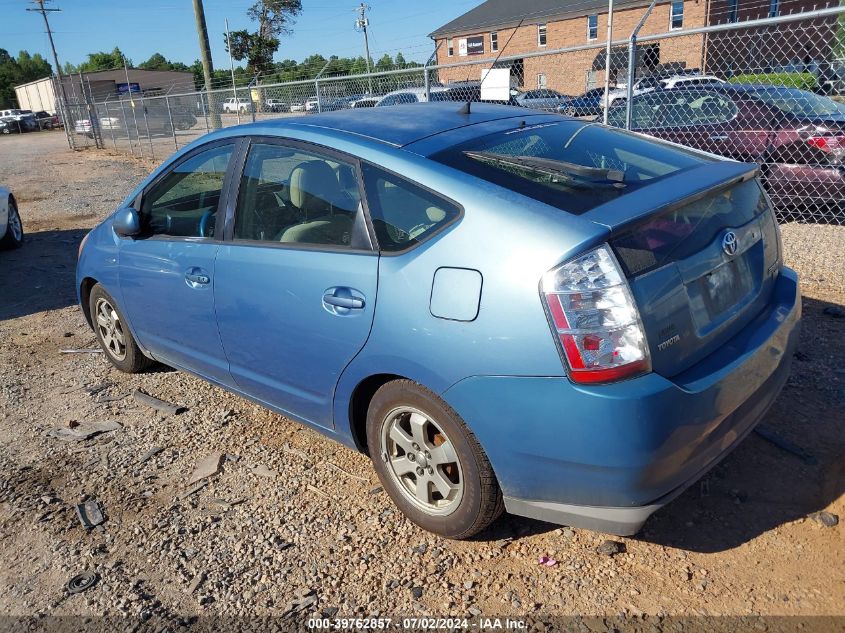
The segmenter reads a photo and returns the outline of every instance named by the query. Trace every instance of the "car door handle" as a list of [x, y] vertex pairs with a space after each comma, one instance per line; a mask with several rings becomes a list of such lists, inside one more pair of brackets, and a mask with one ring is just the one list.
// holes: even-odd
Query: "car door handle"
[[329, 305], [336, 307], [350, 309], [363, 309], [365, 306], [365, 300], [351, 296], [339, 296], [335, 294], [328, 293], [323, 296], [323, 302]]
[[189, 273], [191, 272], [185, 274], [186, 280], [194, 284], [202, 285], [206, 285], [210, 283], [210, 278], [208, 275], [199, 273]]
[[715, 141], [725, 141], [729, 139], [728, 135], [715, 134], [717, 135], [711, 135], [708, 140]]

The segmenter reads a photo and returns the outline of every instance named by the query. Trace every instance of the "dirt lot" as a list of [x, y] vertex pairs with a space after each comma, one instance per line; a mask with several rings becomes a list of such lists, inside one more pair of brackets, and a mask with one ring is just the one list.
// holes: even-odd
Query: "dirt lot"
[[[762, 425], [800, 447], [812, 457], [804, 460], [753, 434], [698, 485], [655, 515], [637, 538], [619, 539], [624, 551], [613, 556], [596, 552], [607, 536], [506, 516], [472, 542], [450, 542], [433, 536], [406, 522], [380, 489], [367, 459], [279, 416], [185, 374], [161, 368], [135, 377], [119, 374], [98, 354], [60, 354], [60, 349], [94, 347], [94, 338], [75, 303], [73, 280], [78, 241], [151, 169], [149, 164], [100, 152], [68, 152], [61, 131], [0, 139], [0, 181], [16, 192], [28, 237], [23, 249], [0, 256], [0, 615], [121, 615], [171, 618], [196, 615], [376, 615], [531, 616], [541, 621], [560, 615], [629, 615], [656, 624], [665, 616], [738, 615], [845, 615], [845, 543], [842, 523], [830, 528], [807, 516], [822, 509], [845, 518], [845, 441], [842, 412], [845, 401], [845, 319], [829, 314], [845, 303], [845, 227], [787, 225], [783, 230], [787, 260], [804, 276], [804, 329], [789, 384]], [[85, 441], [66, 443], [48, 434], [73, 422], [116, 421], [120, 428]], [[221, 474], [189, 496], [187, 481], [197, 461], [216, 452], [225, 455]], [[138, 388], [187, 408], [179, 415], [163, 415], [137, 404], [129, 394]], [[89, 532], [81, 525], [73, 506], [91, 498], [101, 503], [107, 521]], [[93, 570], [100, 581], [88, 591], [71, 595], [64, 586], [73, 575]], [[558, 560], [554, 567], [537, 566], [542, 554]]]

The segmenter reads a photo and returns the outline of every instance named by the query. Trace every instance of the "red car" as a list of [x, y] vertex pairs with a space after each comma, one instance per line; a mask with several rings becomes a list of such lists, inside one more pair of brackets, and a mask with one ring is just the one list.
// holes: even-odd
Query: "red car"
[[[741, 161], [760, 163], [769, 195], [781, 215], [797, 210], [805, 217], [813, 217], [815, 211], [823, 210], [825, 219], [845, 220], [845, 106], [825, 97], [799, 89], [771, 86], [720, 84], [701, 88], [665, 90], [634, 96], [632, 103], [632, 130]], [[609, 112], [609, 124], [624, 128], [626, 115], [624, 103]]]

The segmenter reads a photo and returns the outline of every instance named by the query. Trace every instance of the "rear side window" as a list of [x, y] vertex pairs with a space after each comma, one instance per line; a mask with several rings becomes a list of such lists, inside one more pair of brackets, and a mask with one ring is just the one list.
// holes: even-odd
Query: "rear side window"
[[362, 167], [368, 204], [380, 250], [391, 252], [405, 250], [424, 240], [459, 215], [460, 211], [456, 205], [433, 193], [400, 177], [367, 163], [363, 163]]
[[522, 125], [512, 130], [487, 135], [434, 154], [432, 159], [534, 199], [574, 214], [582, 213], [670, 175], [714, 160], [692, 152], [644, 139], [637, 135], [577, 121], [556, 120], [533, 125]]
[[149, 235], [162, 235], [182, 237], [213, 237], [215, 229], [215, 216], [220, 199], [225, 176], [234, 145], [225, 144], [200, 152], [176, 166], [143, 195], [141, 217], [145, 232]]

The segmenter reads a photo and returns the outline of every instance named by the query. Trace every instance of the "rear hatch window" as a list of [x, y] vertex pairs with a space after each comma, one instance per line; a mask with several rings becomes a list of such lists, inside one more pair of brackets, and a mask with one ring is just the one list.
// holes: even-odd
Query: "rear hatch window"
[[561, 120], [529, 125], [522, 124], [511, 130], [493, 133], [447, 149], [430, 157], [434, 160], [573, 214], [581, 214], [672, 175], [714, 161], [709, 157], [666, 144], [655, 142], [627, 132], [578, 121]]

